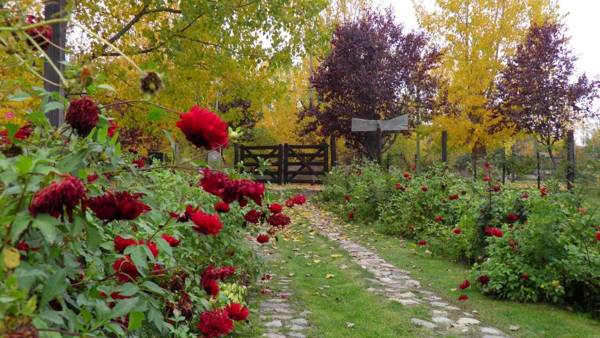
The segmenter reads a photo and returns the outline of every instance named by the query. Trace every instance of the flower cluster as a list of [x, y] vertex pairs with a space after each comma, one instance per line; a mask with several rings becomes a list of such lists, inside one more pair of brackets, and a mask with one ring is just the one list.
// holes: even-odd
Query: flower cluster
[[[16, 132], [13, 137], [14, 139], [22, 141], [26, 139], [32, 134], [33, 130], [32, 124], [28, 123], [19, 128]], [[12, 143], [9, 137], [8, 131], [5, 129], [0, 131], [0, 145], [6, 144], [10, 144]]]
[[244, 179], [232, 179], [222, 172], [212, 170], [208, 168], [204, 168], [202, 171], [203, 176], [200, 182], [200, 186], [207, 192], [221, 198], [223, 202], [229, 204], [236, 201], [243, 207], [247, 204], [247, 199], [251, 199], [258, 205], [262, 205], [262, 198], [265, 191], [264, 184]]
[[149, 206], [138, 199], [144, 195], [141, 193], [117, 192], [109, 191], [102, 195], [87, 200], [87, 205], [95, 214], [98, 218], [106, 222], [117, 220], [133, 220], [142, 214], [152, 210]]
[[286, 200], [285, 205], [290, 208], [295, 206], [296, 205], [302, 205], [306, 203], [306, 198], [305, 196], [301, 194], [296, 194], [298, 195], [295, 195]]
[[218, 216], [219, 215], [215, 215], [207, 214], [201, 211], [197, 211], [192, 214], [191, 219], [194, 224], [193, 229], [198, 232], [205, 235], [217, 235], [222, 229], [223, 225]]
[[232, 266], [228, 266], [220, 268], [216, 268], [210, 264], [201, 274], [201, 285], [208, 295], [213, 296], [217, 296], [219, 292], [219, 288], [218, 281], [222, 281], [235, 273], [236, 268]]
[[503, 237], [503, 232], [500, 228], [496, 227], [486, 227], [484, 230], [485, 234], [488, 236], [496, 237], [500, 238]]
[[97, 124], [99, 118], [100, 110], [96, 103], [91, 99], [86, 96], [79, 99], [76, 99], [70, 102], [65, 118], [67, 123], [75, 130], [78, 135], [84, 137], [88, 135]]

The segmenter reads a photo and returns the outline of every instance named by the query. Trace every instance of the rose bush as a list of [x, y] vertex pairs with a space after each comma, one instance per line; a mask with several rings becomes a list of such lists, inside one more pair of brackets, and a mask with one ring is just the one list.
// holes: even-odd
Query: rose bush
[[[243, 331], [249, 313], [246, 305], [247, 287], [261, 275], [259, 259], [255, 255], [249, 240], [266, 231], [274, 232], [265, 220], [271, 216], [290, 221], [279, 208], [269, 211], [270, 198], [265, 195], [264, 185], [237, 176], [234, 172], [214, 172], [190, 161], [177, 163], [145, 162], [143, 166], [136, 165], [137, 154], [122, 153], [114, 123], [105, 119], [103, 106], [88, 97], [73, 100], [68, 111], [69, 124], [56, 129], [51, 127], [42, 112], [48, 110], [44, 105], [29, 114], [28, 133], [18, 132], [25, 127], [5, 125], [0, 158], [0, 219], [2, 240], [0, 251], [0, 333], [8, 338], [22, 335], [56, 337], [63, 335], [92, 336], [193, 336], [220, 337], [235, 331]], [[222, 123], [214, 118], [205, 121], [217, 121], [219, 133], [205, 125], [199, 128], [195, 120], [189, 129], [183, 117], [178, 125], [192, 141], [210, 147], [226, 144]], [[256, 225], [248, 225], [243, 216], [250, 210], [259, 210], [261, 216]], [[203, 183], [212, 176], [219, 178], [209, 185]], [[203, 117], [213, 113], [203, 111]], [[279, 222], [276, 230], [285, 225]]]
[[345, 219], [376, 228], [385, 234], [401, 237], [436, 254], [473, 265], [470, 281], [482, 292], [494, 297], [522, 301], [542, 301], [574, 304], [587, 309], [597, 308], [600, 303], [600, 241], [596, 238], [600, 226], [600, 212], [585, 205], [586, 201], [573, 192], [561, 191], [556, 183], [539, 189], [504, 186], [496, 180], [497, 174], [487, 161], [482, 168], [483, 174], [479, 180], [465, 179], [438, 166], [420, 174], [396, 170], [385, 171], [371, 164], [335, 168], [326, 179], [324, 189], [320, 196], [323, 201], [335, 205], [332, 209]]

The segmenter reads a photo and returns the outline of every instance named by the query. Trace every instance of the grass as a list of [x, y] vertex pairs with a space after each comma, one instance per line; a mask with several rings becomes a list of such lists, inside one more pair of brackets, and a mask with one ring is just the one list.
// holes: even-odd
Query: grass
[[367, 279], [372, 276], [352, 262], [349, 256], [330, 241], [312, 233], [305, 222], [296, 220], [293, 225], [284, 233], [279, 236], [278, 248], [280, 259], [274, 267], [274, 273], [291, 277], [292, 301], [301, 301], [302, 309], [312, 311], [308, 319], [311, 326], [310, 331], [306, 333], [307, 337], [418, 337], [431, 336], [431, 332], [424, 331], [411, 325], [409, 320], [414, 317], [426, 318], [428, 311], [421, 307], [405, 307], [395, 302], [390, 301], [379, 295], [366, 291], [370, 285]]
[[[482, 320], [516, 337], [575, 337], [579, 338], [594, 337], [600, 337], [600, 322], [583, 313], [576, 313], [547, 304], [532, 304], [495, 300], [472, 290], [467, 290], [465, 293], [469, 296], [469, 300], [465, 302], [454, 301], [455, 305], [469, 311], [476, 310]], [[378, 233], [371, 229], [353, 224], [345, 225], [345, 234], [374, 251], [390, 263], [402, 269], [408, 270], [425, 286], [450, 300], [456, 300], [459, 294], [456, 290], [459, 283], [463, 281], [468, 274], [468, 267], [442, 258], [437, 258], [419, 251], [399, 239]], [[510, 325], [518, 325], [520, 329], [514, 332], [509, 331]]]

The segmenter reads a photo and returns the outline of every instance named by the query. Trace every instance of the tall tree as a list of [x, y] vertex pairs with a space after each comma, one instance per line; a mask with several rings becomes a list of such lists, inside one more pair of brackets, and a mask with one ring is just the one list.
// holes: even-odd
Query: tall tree
[[546, 148], [552, 161], [553, 169], [556, 170], [556, 159], [552, 149], [554, 144], [565, 136], [566, 131], [577, 123], [589, 118], [600, 117], [600, 112], [592, 106], [598, 95], [599, 81], [590, 81], [584, 73], [575, 79], [574, 63], [576, 59], [568, 45], [568, 39], [561, 24], [552, 22], [544, 22], [542, 25], [534, 24], [530, 29], [524, 42], [518, 46], [515, 56], [510, 59], [507, 66], [500, 74], [497, 89], [497, 94], [494, 103], [496, 115], [502, 123], [535, 135], [538, 142]]
[[[425, 107], [421, 115], [427, 120], [436, 90], [437, 83], [432, 76], [431, 70], [437, 66], [439, 55], [438, 49], [430, 46], [428, 38], [421, 32], [405, 32], [402, 25], [395, 23], [394, 17], [389, 9], [383, 13], [367, 11], [358, 19], [338, 25], [333, 35], [331, 52], [320, 64], [310, 82], [318, 94], [319, 105], [310, 105], [300, 113], [300, 120], [310, 120], [303, 132], [317, 131], [323, 135], [342, 136], [354, 149], [364, 150], [367, 142], [363, 135], [351, 132], [351, 118], [380, 119], [389, 119], [408, 112], [414, 112], [416, 102]], [[411, 120], [413, 124], [417, 121], [413, 113]], [[384, 143], [389, 143], [390, 138], [386, 137]]]
[[452, 146], [482, 153], [486, 148], [499, 145], [511, 135], [507, 132], [500, 132], [490, 135], [489, 129], [495, 122], [492, 113], [487, 106], [488, 99], [494, 90], [494, 80], [506, 62], [506, 58], [513, 54], [516, 46], [521, 40], [532, 22], [541, 22], [547, 17], [552, 17], [556, 15], [557, 6], [554, 0], [436, 0], [433, 7], [424, 5], [422, 1], [414, 0], [420, 24], [444, 47], [444, 55], [441, 69], [446, 83], [448, 113], [436, 119], [437, 123], [449, 132], [449, 140]]

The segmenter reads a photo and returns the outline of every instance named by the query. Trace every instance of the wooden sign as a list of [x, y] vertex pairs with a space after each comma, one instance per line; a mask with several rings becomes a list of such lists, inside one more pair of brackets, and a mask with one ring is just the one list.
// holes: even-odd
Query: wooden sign
[[356, 118], [352, 118], [351, 123], [351, 128], [352, 132], [373, 132], [378, 130], [383, 131], [399, 131], [408, 130], [408, 115], [402, 115], [395, 118], [388, 120], [369, 120]]

